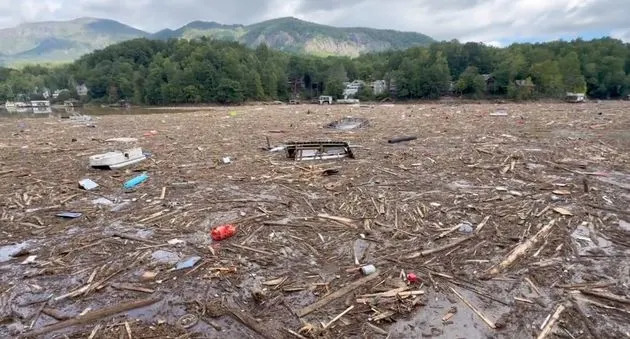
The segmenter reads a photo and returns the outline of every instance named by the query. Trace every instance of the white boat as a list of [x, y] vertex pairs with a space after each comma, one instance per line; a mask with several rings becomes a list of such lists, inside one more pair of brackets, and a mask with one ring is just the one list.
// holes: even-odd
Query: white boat
[[137, 163], [147, 159], [143, 153], [141, 148], [133, 148], [123, 152], [119, 151], [110, 152], [102, 154], [95, 155], [90, 157], [89, 161], [91, 167], [102, 168], [106, 168], [117, 169]]

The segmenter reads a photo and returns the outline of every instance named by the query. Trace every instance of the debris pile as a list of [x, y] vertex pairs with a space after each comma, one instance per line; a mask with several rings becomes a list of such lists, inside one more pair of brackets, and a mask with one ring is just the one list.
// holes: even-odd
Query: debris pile
[[[0, 337], [35, 336], [162, 338], [224, 337], [279, 338], [555, 337], [578, 338], [625, 337], [630, 331], [628, 322], [630, 233], [630, 141], [627, 102], [586, 103], [582, 104], [502, 104], [500, 109], [510, 113], [497, 119], [487, 113], [499, 111], [493, 104], [460, 104], [384, 105], [360, 112], [373, 126], [343, 134], [342, 142], [289, 143], [282, 147], [292, 159], [283, 158], [262, 143], [271, 132], [277, 140], [322, 140], [339, 132], [323, 130], [329, 108], [337, 115], [352, 115], [352, 106], [308, 106], [314, 114], [298, 115], [281, 107], [239, 107], [238, 115], [225, 108], [203, 109], [166, 115], [162, 113], [100, 116], [96, 128], [79, 128], [55, 119], [0, 120]], [[129, 141], [153, 153], [141, 161], [105, 171], [90, 167], [90, 156], [112, 152], [112, 147]], [[388, 145], [391, 136], [418, 136], [413, 142]]]

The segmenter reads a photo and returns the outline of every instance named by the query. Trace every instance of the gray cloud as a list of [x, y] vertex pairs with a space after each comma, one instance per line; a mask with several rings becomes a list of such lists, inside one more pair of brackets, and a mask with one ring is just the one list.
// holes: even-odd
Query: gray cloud
[[7, 27], [27, 21], [64, 20], [85, 16], [109, 18], [149, 31], [156, 31], [163, 28], [176, 28], [194, 20], [199, 20], [247, 24], [282, 16], [294, 16], [319, 23], [341, 26], [363, 26], [421, 32], [442, 40], [459, 39], [463, 41], [482, 41], [487, 42], [576, 37], [582, 34], [595, 35], [610, 35], [630, 41], [630, 23], [627, 19], [627, 0], [385, 0], [183, 0], [19, 0], [0, 0], [0, 26]]

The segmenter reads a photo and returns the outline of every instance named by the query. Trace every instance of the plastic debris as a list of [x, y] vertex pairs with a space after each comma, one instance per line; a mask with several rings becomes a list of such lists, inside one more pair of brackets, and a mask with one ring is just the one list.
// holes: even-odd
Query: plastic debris
[[81, 217], [82, 215], [82, 213], [76, 212], [61, 212], [56, 214], [57, 217], [72, 219]]
[[573, 216], [573, 213], [567, 209], [562, 207], [556, 207], [552, 209], [554, 210], [553, 211], [560, 214], [564, 216]]
[[125, 137], [122, 137], [118, 138], [111, 138], [104, 141], [109, 142], [115, 142], [128, 143], [137, 142], [138, 140], [137, 138]]
[[157, 275], [157, 273], [155, 272], [149, 271], [145, 271], [142, 275], [140, 279], [144, 281], [150, 281], [154, 279]]
[[458, 225], [459, 227], [459, 232], [465, 233], [469, 234], [473, 232], [473, 228], [471, 224], [468, 222], [463, 222]]
[[91, 201], [95, 205], [112, 206], [115, 204], [110, 200], [105, 198], [100, 197], [102, 198], [98, 198]]
[[225, 224], [227, 225], [222, 225], [215, 228], [211, 231], [211, 236], [214, 241], [219, 241], [232, 237], [236, 232], [236, 226], [229, 224]]
[[324, 126], [324, 127], [329, 128], [341, 130], [345, 130], [356, 129], [368, 126], [370, 122], [366, 119], [362, 118], [347, 117], [336, 121], [334, 121]]
[[123, 210], [132, 203], [130, 202], [132, 201], [126, 201], [119, 204], [118, 204], [112, 208], [111, 209], [110, 211], [113, 212], [119, 212]]
[[180, 239], [172, 239], [167, 242], [170, 245], [174, 245], [183, 244], [186, 242]]
[[226, 164], [230, 164], [231, 162], [231, 158], [229, 157], [223, 157], [222, 160], [223, 163]]
[[34, 262], [37, 257], [37, 255], [30, 255], [20, 264], [25, 265], [29, 264], [34, 263]]
[[144, 173], [131, 179], [124, 183], [124, 188], [127, 189], [131, 189], [148, 180], [149, 176], [147, 173]]
[[80, 187], [81, 187], [86, 190], [91, 190], [97, 188], [99, 185], [90, 179], [84, 179], [80, 181], [79, 182]]
[[178, 254], [168, 251], [162, 250], [158, 250], [154, 252], [153, 252], [151, 256], [153, 260], [154, 260], [159, 263], [161, 263], [174, 264], [178, 262], [180, 258]]
[[280, 146], [278, 146], [270, 149], [269, 152], [280, 152], [285, 150], [286, 148], [286, 146], [284, 145]]
[[415, 273], [408, 273], [407, 276], [407, 281], [412, 284], [415, 283], [416, 283], [420, 280], [419, 279]]
[[388, 143], [392, 144], [393, 143], [397, 143], [409, 141], [415, 140], [418, 138], [415, 136], [405, 136], [403, 137], [399, 137], [388, 140]]
[[368, 265], [361, 267], [361, 270], [362, 274], [367, 276], [368, 275], [372, 274], [376, 272], [376, 267], [373, 265]]
[[117, 151], [94, 155], [89, 158], [89, 162], [91, 167], [100, 168], [104, 168], [117, 169], [137, 163], [147, 159], [143, 153], [141, 148], [133, 148], [123, 152]]
[[496, 113], [491, 113], [490, 116], [506, 116], [509, 114], [500, 112], [494, 112]]
[[183, 269], [192, 268], [200, 259], [201, 261], [201, 257], [197, 256], [192, 256], [187, 258], [186, 258], [181, 261], [179, 261], [174, 269], [175, 270], [179, 270]]

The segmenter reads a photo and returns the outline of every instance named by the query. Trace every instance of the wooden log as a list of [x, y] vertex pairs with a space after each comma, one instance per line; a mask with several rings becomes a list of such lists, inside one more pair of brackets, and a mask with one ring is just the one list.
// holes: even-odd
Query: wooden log
[[526, 254], [529, 249], [548, 234], [549, 234], [552, 229], [553, 225], [555, 224], [555, 220], [552, 220], [533, 236], [528, 239], [524, 242], [515, 247], [505, 259], [497, 265], [490, 269], [488, 273], [489, 276], [494, 276], [498, 274], [513, 264], [517, 260], [521, 257]]
[[497, 327], [495, 323], [489, 319], [483, 314], [459, 293], [452, 287], [450, 287], [450, 288], [455, 295], [463, 302], [476, 314], [492, 329], [496, 329]]
[[350, 219], [342, 217], [334, 216], [326, 214], [318, 214], [317, 217], [324, 219], [332, 220], [344, 225], [354, 228], [358, 228], [358, 227], [354, 222], [352, 219]]
[[379, 273], [378, 271], [368, 276], [366, 276], [351, 283], [334, 292], [327, 295], [314, 303], [299, 310], [295, 313], [299, 317], [303, 317], [309, 314], [326, 305], [336, 299], [340, 298], [356, 289], [364, 284], [369, 282], [379, 277]]
[[73, 319], [63, 321], [47, 326], [28, 332], [20, 336], [20, 338], [27, 338], [40, 336], [52, 332], [67, 328], [73, 326], [86, 324], [111, 316], [134, 309], [151, 305], [161, 300], [161, 298], [152, 298], [148, 299], [145, 299], [124, 303], [109, 307], [103, 308], [99, 310], [90, 312], [82, 316], [79, 316]]
[[630, 304], [630, 299], [602, 291], [589, 290], [585, 289], [581, 289], [580, 292], [583, 294], [592, 296], [613, 301], [620, 303], [626, 304]]
[[551, 332], [556, 323], [559, 319], [562, 313], [565, 309], [565, 305], [562, 304], [558, 306], [556, 310], [547, 323], [544, 327], [540, 334], [537, 337], [537, 339], [543, 339], [547, 337]]
[[440, 247], [435, 248], [413, 253], [405, 257], [405, 259], [413, 259], [421, 256], [425, 256], [446, 250], [450, 249], [459, 245], [464, 242], [469, 240], [475, 237], [476, 236], [471, 236], [457, 240], [453, 242]]

